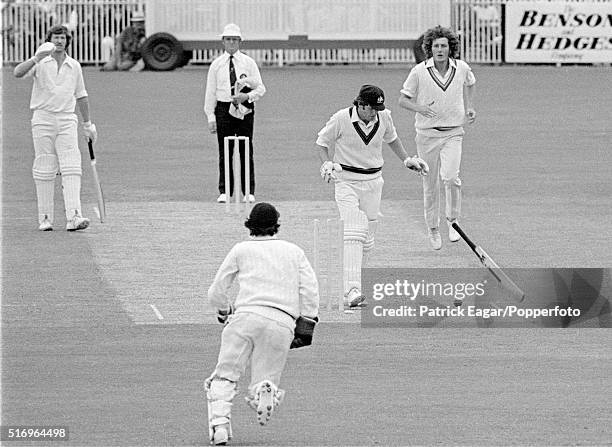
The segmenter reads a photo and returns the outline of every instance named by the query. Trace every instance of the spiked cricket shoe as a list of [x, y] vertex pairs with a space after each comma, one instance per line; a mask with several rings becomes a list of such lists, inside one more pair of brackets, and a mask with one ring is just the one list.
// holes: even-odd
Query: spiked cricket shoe
[[222, 193], [218, 196], [217, 201], [219, 203], [226, 203], [227, 199], [227, 195], [224, 193]]
[[274, 400], [274, 391], [270, 382], [264, 382], [258, 392], [257, 398], [258, 404], [256, 409], [257, 415], [257, 419], [260, 425], [266, 425], [270, 419], [274, 410], [275, 403]]
[[47, 215], [46, 214], [43, 220], [40, 224], [39, 227], [39, 231], [51, 231], [54, 229], [53, 228], [52, 224]]
[[438, 228], [430, 228], [428, 231], [428, 236], [430, 244], [433, 250], [440, 250], [442, 246], [442, 242], [440, 232]]
[[74, 216], [67, 222], [66, 229], [68, 231], [72, 231], [83, 230], [87, 228], [91, 221], [87, 218], [80, 216], [76, 210]]

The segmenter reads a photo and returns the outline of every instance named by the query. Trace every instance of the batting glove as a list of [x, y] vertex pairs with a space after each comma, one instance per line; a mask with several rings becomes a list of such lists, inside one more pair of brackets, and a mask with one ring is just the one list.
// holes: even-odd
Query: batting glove
[[408, 157], [404, 160], [404, 164], [406, 168], [410, 169], [417, 172], [422, 176], [426, 176], [429, 172], [429, 168], [426, 162], [415, 155], [414, 157]]
[[34, 57], [33, 57], [36, 63], [41, 61], [44, 58], [48, 56], [55, 50], [55, 46], [53, 43], [49, 42], [45, 42], [37, 48]]
[[220, 324], [225, 324], [227, 321], [230, 315], [234, 314], [234, 308], [231, 304], [228, 309], [222, 310], [217, 310], [217, 319]]
[[342, 171], [342, 167], [338, 163], [334, 163], [328, 160], [324, 162], [321, 166], [320, 171], [321, 177], [328, 183], [333, 180], [337, 179], [336, 173]]
[[97, 130], [95, 124], [91, 123], [91, 121], [88, 121], [83, 123], [83, 129], [84, 133], [87, 138], [92, 140], [93, 143], [95, 143], [97, 139]]
[[303, 347], [311, 345], [314, 331], [315, 327], [319, 320], [318, 317], [311, 318], [309, 317], [301, 316], [296, 320], [296, 324], [294, 332], [294, 338], [291, 342], [290, 349], [294, 349]]

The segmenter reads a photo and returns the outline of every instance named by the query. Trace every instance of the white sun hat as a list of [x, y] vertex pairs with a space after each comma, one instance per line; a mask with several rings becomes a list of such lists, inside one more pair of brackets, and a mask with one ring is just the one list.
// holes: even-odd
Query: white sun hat
[[242, 39], [242, 35], [239, 26], [233, 23], [230, 23], [225, 26], [222, 33], [219, 37], [238, 37]]

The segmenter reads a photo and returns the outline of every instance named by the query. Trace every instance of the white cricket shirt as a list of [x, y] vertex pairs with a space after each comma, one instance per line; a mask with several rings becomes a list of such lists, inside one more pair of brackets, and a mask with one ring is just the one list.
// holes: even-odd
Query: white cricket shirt
[[435, 128], [445, 128], [462, 127], [465, 122], [465, 111], [463, 93], [464, 86], [470, 86], [475, 84], [476, 80], [468, 64], [461, 60], [449, 59], [449, 68], [443, 77], [435, 67], [433, 57], [413, 67], [402, 87], [401, 92], [420, 105], [426, 105], [436, 112], [437, 117], [429, 118], [419, 113], [415, 113], [415, 126], [417, 133], [436, 137], [440, 133]]
[[34, 79], [30, 105], [30, 110], [42, 110], [54, 113], [75, 113], [76, 99], [88, 96], [84, 83], [81, 65], [78, 61], [67, 55], [58, 71], [58, 63], [53, 57], [47, 56], [34, 66], [26, 75]]
[[[318, 134], [316, 144], [327, 148], [334, 148], [333, 162], [359, 168], [368, 169], [382, 167], [384, 163], [382, 152], [383, 143], [389, 143], [398, 138], [397, 133], [391, 115], [391, 111], [387, 109], [377, 112], [377, 117], [367, 124], [359, 118], [356, 107], [352, 106], [335, 113]], [[363, 174], [352, 175], [348, 172], [342, 171], [342, 177], [354, 177], [358, 179], [364, 179]], [[375, 178], [381, 175], [381, 171], [375, 174], [368, 174], [368, 178]]]
[[239, 291], [234, 304], [237, 313], [244, 311], [256, 313], [279, 321], [292, 320], [302, 315], [312, 318], [318, 316], [319, 308], [318, 283], [314, 272], [303, 250], [294, 244], [274, 237], [255, 237], [250, 240], [238, 243], [230, 251], [219, 268], [213, 282], [208, 291], [209, 304], [215, 309], [227, 309], [231, 299], [228, 293], [234, 280], [238, 279]]

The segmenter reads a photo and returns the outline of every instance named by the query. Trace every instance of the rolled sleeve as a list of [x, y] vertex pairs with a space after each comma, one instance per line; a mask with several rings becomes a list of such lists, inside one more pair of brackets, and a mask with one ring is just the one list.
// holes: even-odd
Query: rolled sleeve
[[475, 84], [476, 82], [476, 80], [475, 76], [471, 70], [472, 69], [469, 69], [466, 74], [466, 78], [465, 83], [467, 86], [471, 86]]
[[319, 131], [317, 139], [316, 144], [323, 147], [330, 148], [337, 139], [338, 135], [338, 129], [339, 125], [336, 117], [334, 114], [328, 121], [324, 127]]
[[414, 68], [409, 74], [409, 75], [404, 83], [400, 92], [410, 98], [416, 97], [418, 90], [418, 77]]
[[78, 65], [76, 76], [75, 89], [75, 98], [78, 99], [89, 96], [85, 88], [84, 80], [82, 70], [80, 65]]

